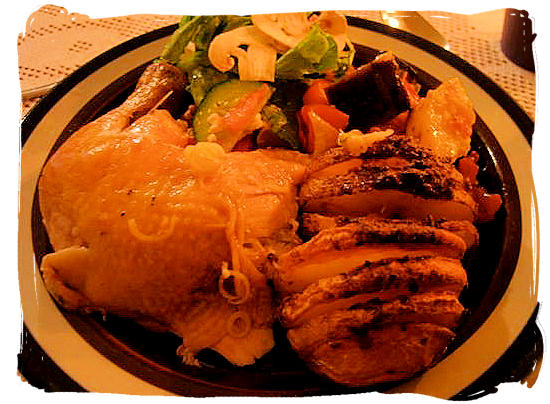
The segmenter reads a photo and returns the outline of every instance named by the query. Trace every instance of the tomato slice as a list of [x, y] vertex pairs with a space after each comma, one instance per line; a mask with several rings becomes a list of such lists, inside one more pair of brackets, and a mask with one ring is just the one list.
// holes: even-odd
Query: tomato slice
[[330, 104], [327, 96], [325, 90], [331, 83], [329, 80], [321, 79], [314, 81], [312, 85], [306, 91], [303, 97], [303, 104], [323, 104], [327, 105]]
[[472, 185], [477, 185], [477, 176], [479, 168], [474, 158], [468, 156], [461, 158], [458, 162], [458, 168], [459, 172], [463, 175], [465, 181]]
[[222, 117], [221, 125], [226, 132], [237, 134], [242, 134], [252, 122], [256, 114], [259, 113], [271, 95], [271, 92], [268, 86], [264, 84], [257, 90], [244, 97]]
[[308, 105], [304, 105], [302, 109], [302, 114], [307, 115], [311, 113], [314, 113], [337, 129], [341, 130], [345, 129], [348, 125], [349, 121], [349, 116], [335, 107], [331, 105], [317, 104], [312, 104]]
[[313, 105], [304, 105], [299, 113], [300, 131], [300, 140], [306, 151], [310, 153], [319, 153], [337, 146], [337, 142], [339, 131], [347, 127], [349, 120], [349, 116], [330, 105], [318, 104]]
[[419, 89], [419, 86], [411, 81], [408, 72], [405, 72], [401, 78], [401, 82], [406, 92], [410, 102], [412, 108], [418, 104], [421, 98], [418, 93]]
[[496, 214], [499, 210], [502, 204], [502, 197], [497, 194], [492, 194], [484, 193], [478, 198], [479, 207], [478, 218], [480, 222], [488, 222], [493, 220]]

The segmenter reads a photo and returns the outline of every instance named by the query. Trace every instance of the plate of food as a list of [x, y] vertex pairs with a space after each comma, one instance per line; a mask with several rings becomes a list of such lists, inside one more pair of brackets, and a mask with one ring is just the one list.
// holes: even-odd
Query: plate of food
[[468, 63], [430, 42], [384, 25], [330, 11], [271, 15], [183, 17], [181, 23], [139, 36], [95, 58], [55, 87], [28, 115], [22, 125], [20, 231], [19, 235], [20, 285], [25, 326], [50, 358], [73, 380], [88, 391], [138, 394], [296, 396], [376, 391], [421, 393], [444, 398], [453, 397], [483, 374], [515, 340], [535, 310], [537, 278], [537, 215], [530, 167], [532, 122], [502, 90]]

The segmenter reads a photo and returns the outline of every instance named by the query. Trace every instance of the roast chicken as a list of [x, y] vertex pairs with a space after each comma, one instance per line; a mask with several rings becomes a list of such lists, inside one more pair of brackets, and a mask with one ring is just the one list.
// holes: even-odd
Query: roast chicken
[[174, 332], [184, 339], [180, 353], [188, 363], [194, 363], [196, 354], [203, 348], [212, 348], [234, 363], [240, 365], [250, 364], [272, 348], [273, 303], [271, 290], [266, 283], [266, 277], [257, 270], [269, 253], [284, 251], [299, 242], [295, 234], [297, 209], [295, 188], [305, 173], [304, 157], [295, 152], [282, 150], [226, 153], [214, 144], [188, 145], [189, 137], [184, 123], [174, 119], [168, 111], [157, 107], [168, 94], [181, 93], [186, 82], [178, 68], [162, 64], [152, 64], [147, 68], [135, 91], [122, 105], [78, 130], [53, 154], [43, 169], [39, 184], [40, 209], [54, 252], [43, 257], [41, 268], [47, 288], [62, 306], [71, 309], [106, 312], [134, 318], [146, 326]]

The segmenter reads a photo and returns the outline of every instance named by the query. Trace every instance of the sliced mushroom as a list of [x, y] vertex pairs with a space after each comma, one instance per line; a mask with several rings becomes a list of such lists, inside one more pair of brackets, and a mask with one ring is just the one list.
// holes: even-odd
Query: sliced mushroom
[[209, 48], [208, 55], [211, 62], [214, 67], [223, 72], [230, 71], [235, 65], [235, 57], [238, 61], [238, 66], [239, 78], [244, 81], [274, 81], [275, 75], [275, 67], [277, 52], [268, 42], [257, 28], [253, 26], [244, 26], [221, 34], [215, 37], [211, 43]]
[[339, 53], [343, 51], [348, 41], [347, 35], [348, 27], [346, 17], [342, 14], [336, 11], [323, 11], [315, 22], [317, 22], [322, 30], [332, 36], [337, 44]]

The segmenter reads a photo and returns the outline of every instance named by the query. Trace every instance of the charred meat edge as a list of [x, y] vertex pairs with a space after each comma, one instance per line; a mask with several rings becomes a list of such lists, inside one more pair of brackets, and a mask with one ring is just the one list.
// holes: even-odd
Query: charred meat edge
[[398, 381], [411, 377], [423, 371], [437, 363], [440, 359], [454, 335], [448, 328], [428, 323], [411, 323], [407, 324], [390, 324], [375, 330], [371, 329], [364, 335], [325, 341], [317, 346], [313, 353], [303, 358], [315, 372], [340, 384], [352, 387], [366, 386], [385, 382]]
[[301, 355], [306, 355], [310, 352], [320, 343], [324, 341], [345, 338], [354, 335], [365, 335], [369, 330], [379, 328], [383, 325], [391, 323], [430, 323], [451, 329], [457, 326], [464, 310], [455, 295], [444, 293], [426, 293], [398, 299], [385, 303], [366, 302], [344, 310], [336, 310], [313, 318], [299, 326], [289, 330], [287, 334], [294, 349], [299, 351]]
[[390, 223], [417, 224], [417, 225], [430, 226], [449, 231], [461, 237], [466, 244], [467, 251], [474, 248], [479, 244], [479, 234], [477, 229], [471, 222], [464, 220], [453, 221], [435, 220], [429, 217], [423, 220], [411, 219], [387, 219], [374, 216], [360, 217], [351, 217], [342, 215], [336, 216], [327, 216], [316, 213], [306, 213], [301, 216], [301, 234], [307, 238], [312, 238], [321, 231], [347, 225], [353, 223], [365, 223], [373, 220], [386, 221]]
[[461, 256], [466, 251], [466, 245], [462, 239], [449, 231], [416, 223], [397, 220], [380, 220], [376, 219], [358, 223], [351, 223], [347, 225], [321, 231], [309, 241], [294, 248], [287, 253], [280, 256], [275, 262], [279, 268], [290, 268], [295, 265], [308, 260], [312, 255], [333, 250], [341, 251], [351, 248], [358, 247], [368, 244], [393, 244], [397, 243], [442, 245], [446, 245], [457, 249]]
[[292, 327], [301, 321], [315, 309], [323, 311], [322, 305], [327, 305], [326, 310], [330, 309], [329, 305], [341, 299], [349, 299], [349, 306], [372, 299], [388, 301], [399, 297], [418, 293], [435, 292], [445, 292], [458, 297], [467, 282], [467, 275], [459, 260], [442, 257], [408, 257], [403, 259], [387, 260], [373, 263], [368, 262], [350, 272], [319, 280], [307, 287], [301, 292], [284, 297], [282, 301], [280, 316], [282, 324], [287, 327]]

